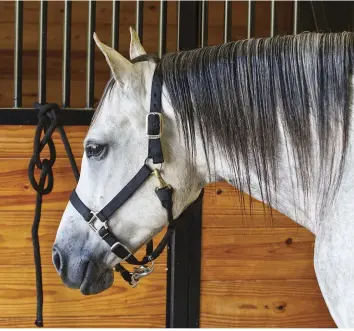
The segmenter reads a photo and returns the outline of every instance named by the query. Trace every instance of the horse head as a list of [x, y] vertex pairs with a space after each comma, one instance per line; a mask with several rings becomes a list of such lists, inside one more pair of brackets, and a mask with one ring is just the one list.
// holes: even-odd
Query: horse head
[[[166, 91], [162, 86], [155, 97], [161, 102], [161, 115], [147, 116], [151, 110], [153, 77], [157, 64], [150, 56], [142, 61], [132, 60], [146, 54], [135, 31], [131, 28], [130, 61], [113, 49], [105, 45], [94, 35], [95, 42], [104, 55], [112, 73], [112, 78], [106, 88], [84, 142], [84, 154], [82, 160], [80, 180], [66, 208], [61, 221], [53, 248], [53, 262], [64, 283], [71, 288], [80, 289], [83, 294], [96, 294], [108, 288], [113, 284], [113, 268], [148, 242], [172, 220], [178, 217], [185, 208], [196, 199], [203, 185], [203, 176], [198, 173], [195, 162], [190, 162]], [[124, 204], [115, 204], [108, 217], [99, 219], [96, 213], [102, 210], [120, 191], [124, 197]], [[170, 215], [166, 218], [167, 207], [163, 206], [165, 197], [156, 197], [156, 188], [172, 188]], [[156, 137], [147, 137], [146, 122], [152, 120], [158, 131]], [[164, 159], [150, 157], [151, 149], [155, 149], [157, 140]], [[142, 175], [144, 179], [137, 184]]]

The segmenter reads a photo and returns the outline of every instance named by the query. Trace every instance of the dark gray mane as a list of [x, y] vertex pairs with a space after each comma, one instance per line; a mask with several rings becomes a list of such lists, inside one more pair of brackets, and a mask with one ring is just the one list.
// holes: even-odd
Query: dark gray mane
[[[192, 159], [195, 152], [195, 130], [201, 131], [205, 151], [208, 151], [209, 162], [213, 161], [213, 145], [220, 150], [233, 170], [235, 185], [242, 191], [251, 193], [249, 168], [255, 168], [259, 181], [267, 184], [261, 188], [263, 198], [272, 203], [271, 188], [276, 189], [278, 173], [279, 145], [280, 138], [279, 125], [280, 120], [288, 136], [287, 146], [292, 146], [290, 152], [295, 157], [298, 182], [306, 193], [310, 190], [313, 171], [322, 172], [324, 180], [320, 183], [321, 195], [321, 207], [325, 206], [333, 197], [341, 181], [348, 142], [349, 120], [349, 87], [353, 64], [353, 33], [328, 34], [306, 33], [300, 35], [232, 42], [218, 46], [207, 47], [195, 50], [167, 54], [161, 59], [159, 66], [179, 124], [183, 130], [185, 141]], [[312, 159], [321, 159], [319, 168], [313, 169]], [[335, 146], [333, 142], [334, 137], [340, 135], [340, 144]], [[311, 131], [310, 116], [314, 118], [315, 130]], [[244, 174], [239, 170], [243, 167], [247, 170]], [[314, 143], [319, 144], [318, 149], [314, 149]]]

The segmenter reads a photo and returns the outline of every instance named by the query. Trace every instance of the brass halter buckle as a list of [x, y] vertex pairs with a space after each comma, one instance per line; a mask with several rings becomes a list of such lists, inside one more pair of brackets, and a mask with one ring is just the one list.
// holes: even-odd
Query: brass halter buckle
[[142, 265], [138, 267], [134, 267], [133, 271], [131, 274], [131, 280], [130, 284], [134, 289], [138, 284], [140, 279], [145, 277], [149, 275], [153, 272], [154, 268], [154, 261], [150, 261], [151, 263], [151, 267], [150, 267], [146, 265]]
[[169, 186], [164, 180], [161, 175], [161, 173], [159, 169], [155, 168], [153, 172], [153, 175], [158, 179], [160, 186], [156, 188], [159, 189], [161, 189], [166, 187]]

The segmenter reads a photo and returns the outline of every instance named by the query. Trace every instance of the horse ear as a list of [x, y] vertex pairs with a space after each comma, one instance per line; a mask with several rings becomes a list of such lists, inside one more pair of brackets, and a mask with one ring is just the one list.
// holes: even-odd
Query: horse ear
[[115, 79], [121, 86], [125, 85], [131, 76], [132, 70], [133, 72], [133, 67], [132, 63], [115, 50], [108, 46], [104, 44], [100, 41], [94, 32], [93, 37], [97, 45], [104, 55], [109, 66]]
[[140, 40], [135, 30], [131, 27], [130, 28], [130, 33], [131, 37], [130, 46], [130, 58], [131, 60], [138, 56], [145, 55], [146, 53], [146, 52], [141, 44]]

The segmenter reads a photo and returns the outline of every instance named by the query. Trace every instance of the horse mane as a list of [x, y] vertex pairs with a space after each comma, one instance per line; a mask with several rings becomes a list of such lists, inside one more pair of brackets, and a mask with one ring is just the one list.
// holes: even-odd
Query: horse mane
[[196, 145], [195, 136], [198, 131], [201, 135], [204, 150], [207, 155], [209, 165], [214, 160], [216, 148], [226, 160], [234, 173], [233, 184], [241, 190], [252, 195], [250, 175], [250, 170], [255, 168], [258, 179], [262, 197], [270, 206], [273, 202], [272, 189], [276, 190], [279, 170], [281, 132], [280, 125], [284, 130], [287, 150], [294, 159], [297, 182], [305, 193], [304, 202], [313, 183], [314, 173], [321, 173], [317, 188], [321, 194], [320, 208], [322, 209], [332, 201], [341, 182], [348, 144], [350, 117], [350, 82], [353, 65], [353, 32], [323, 34], [319, 33], [304, 33], [298, 35], [236, 41], [217, 46], [206, 47], [190, 51], [164, 54], [158, 66], [171, 100], [178, 124], [182, 130], [190, 158], [195, 159]]

